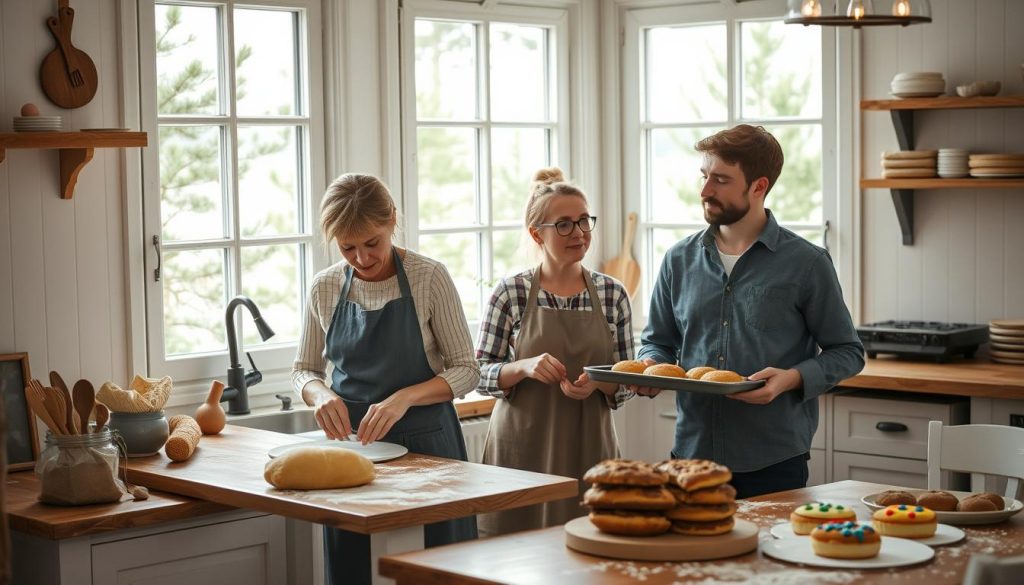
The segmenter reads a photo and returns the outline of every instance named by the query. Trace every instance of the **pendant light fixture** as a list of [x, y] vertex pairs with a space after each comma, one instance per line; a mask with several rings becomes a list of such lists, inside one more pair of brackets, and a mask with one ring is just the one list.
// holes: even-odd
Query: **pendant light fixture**
[[839, 26], [850, 26], [857, 28], [864, 26], [895, 25], [906, 26], [912, 24], [931, 22], [931, 9], [929, 0], [788, 0], [788, 9], [784, 22], [788, 24]]

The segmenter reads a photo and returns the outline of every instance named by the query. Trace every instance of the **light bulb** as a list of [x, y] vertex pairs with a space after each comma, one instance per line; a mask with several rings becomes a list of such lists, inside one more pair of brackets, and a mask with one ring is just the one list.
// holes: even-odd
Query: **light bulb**
[[909, 0], [894, 0], [893, 5], [892, 12], [894, 16], [898, 16], [903, 17], [911, 15], [911, 9]]
[[848, 6], [847, 12], [847, 16], [858, 20], [863, 19], [865, 12], [865, 8], [863, 0], [851, 0]]
[[803, 0], [801, 8], [801, 14], [805, 17], [817, 17], [821, 16], [821, 3], [817, 0]]

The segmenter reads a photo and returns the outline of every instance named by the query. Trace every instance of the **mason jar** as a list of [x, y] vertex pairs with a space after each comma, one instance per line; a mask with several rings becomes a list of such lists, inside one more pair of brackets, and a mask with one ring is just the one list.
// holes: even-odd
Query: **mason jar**
[[45, 447], [34, 467], [41, 480], [40, 500], [46, 503], [65, 505], [75, 505], [118, 501], [122, 494], [121, 488], [117, 478], [119, 470], [119, 450], [115, 442], [114, 435], [109, 429], [105, 428], [97, 432], [75, 435], [56, 435], [48, 431], [45, 437]]

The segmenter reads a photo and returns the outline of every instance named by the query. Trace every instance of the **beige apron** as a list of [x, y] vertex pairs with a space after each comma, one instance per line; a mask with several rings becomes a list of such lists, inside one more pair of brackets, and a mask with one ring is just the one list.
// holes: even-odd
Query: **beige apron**
[[[528, 377], [511, 389], [507, 400], [498, 400], [492, 413], [484, 448], [483, 463], [499, 466], [577, 478], [580, 482], [580, 495], [586, 488], [581, 479], [586, 470], [602, 459], [617, 457], [618, 450], [610, 409], [603, 394], [597, 390], [585, 400], [575, 400], [564, 395], [558, 384], [547, 384]], [[566, 368], [568, 380], [577, 380], [584, 366], [613, 363], [614, 341], [589, 272], [583, 271], [593, 310], [561, 310], [538, 306], [537, 299], [541, 281], [539, 266], [534, 272], [519, 334], [515, 342], [516, 360], [548, 353], [560, 360]], [[492, 536], [516, 531], [560, 525], [587, 512], [580, 504], [581, 496], [479, 516], [481, 535]]]

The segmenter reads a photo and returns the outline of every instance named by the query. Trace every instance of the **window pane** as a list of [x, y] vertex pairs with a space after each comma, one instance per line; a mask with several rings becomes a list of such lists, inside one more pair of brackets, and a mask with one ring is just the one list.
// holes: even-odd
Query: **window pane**
[[298, 218], [299, 198], [297, 176], [301, 162], [296, 139], [298, 131], [296, 127], [262, 127], [238, 127], [238, 162], [241, 235], [246, 236], [294, 234], [299, 232]]
[[801, 229], [795, 229], [794, 232], [814, 244], [821, 247], [825, 247], [824, 240], [824, 232], [820, 229], [815, 230]]
[[420, 236], [419, 241], [421, 253], [444, 264], [454, 281], [468, 320], [479, 320], [481, 291], [479, 234], [445, 234]]
[[445, 22], [426, 20], [415, 20], [415, 64], [417, 115], [418, 119], [457, 119], [468, 120], [477, 118], [477, 102], [476, 26], [471, 23]]
[[725, 24], [709, 24], [690, 26], [653, 28], [646, 31], [646, 78], [647, 122], [685, 122], [727, 119], [728, 92], [726, 59], [728, 54]]
[[529, 255], [524, 249], [525, 233], [522, 227], [514, 230], [503, 230], [494, 232], [492, 238], [492, 248], [493, 252], [492, 269], [493, 277], [491, 282], [487, 283], [491, 289], [500, 279], [517, 273], [534, 265]]
[[747, 118], [820, 117], [822, 96], [821, 31], [814, 27], [805, 27], [786, 25], [780, 21], [742, 23], [742, 65], [743, 79], [742, 90], [743, 116]]
[[522, 224], [525, 212], [525, 203], [532, 177], [537, 170], [549, 165], [547, 130], [540, 128], [498, 128], [491, 131], [491, 145], [492, 217], [494, 222], [515, 222]]
[[546, 121], [550, 118], [547, 106], [548, 89], [548, 73], [546, 44], [547, 32], [544, 28], [501, 23], [495, 23], [490, 26], [490, 72], [491, 94], [491, 119], [499, 121]]
[[274, 330], [275, 336], [263, 343], [250, 317], [243, 318], [243, 342], [246, 347], [263, 344], [294, 342], [298, 339], [299, 331], [300, 300], [305, 292], [300, 288], [301, 278], [300, 247], [296, 244], [244, 247], [241, 251], [242, 294], [250, 297], [257, 305], [265, 322]]
[[223, 193], [221, 128], [216, 126], [159, 126], [160, 187], [161, 213], [163, 228], [163, 239], [167, 241], [220, 238], [226, 235], [223, 213]]
[[165, 352], [167, 356], [214, 351], [226, 350], [226, 340], [224, 328], [226, 253], [224, 249], [169, 252], [164, 253], [162, 270]]
[[161, 115], [186, 114], [217, 114], [222, 112], [219, 99], [219, 32], [217, 7], [181, 6], [156, 4], [155, 9], [157, 72], [158, 81], [157, 112]]
[[235, 9], [234, 14], [234, 29], [237, 111], [241, 116], [292, 115], [297, 113], [296, 68], [296, 16], [295, 12], [246, 9]]
[[418, 128], [417, 158], [419, 209], [419, 221], [421, 226], [463, 225], [476, 223], [479, 217], [476, 194], [477, 176], [477, 130], [470, 128]]
[[718, 127], [653, 129], [649, 131], [650, 204], [650, 216], [663, 223], [699, 223], [704, 221], [700, 197], [700, 192], [703, 182], [700, 172], [701, 158], [693, 147], [697, 141], [722, 129]]
[[822, 190], [822, 146], [821, 127], [817, 125], [799, 125], [795, 126], [780, 126], [767, 128], [779, 141], [785, 156], [785, 162], [780, 177], [767, 196], [765, 206], [770, 208], [780, 222], [792, 222], [821, 223], [823, 199]]

